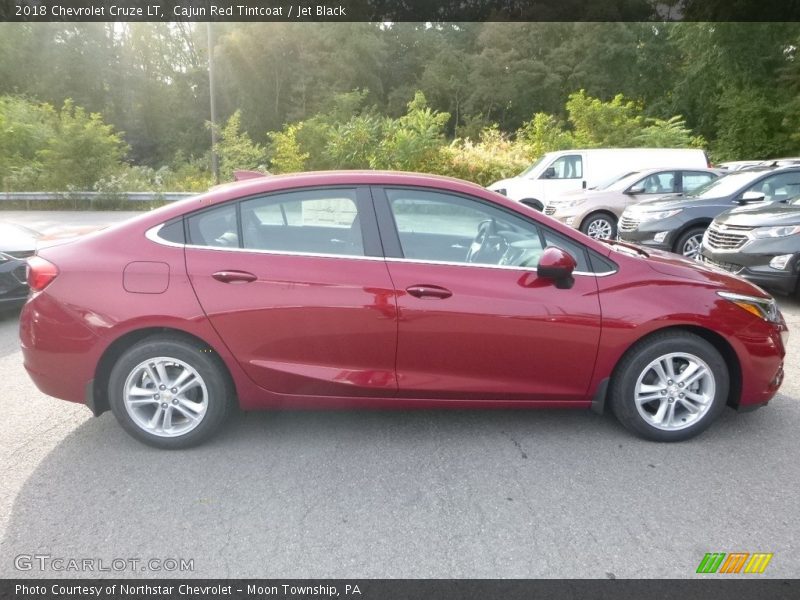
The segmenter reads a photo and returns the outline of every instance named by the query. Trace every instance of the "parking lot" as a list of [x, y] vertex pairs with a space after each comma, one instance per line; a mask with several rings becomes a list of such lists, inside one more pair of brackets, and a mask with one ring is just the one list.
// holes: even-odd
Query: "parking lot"
[[[708, 432], [690, 441], [668, 446], [634, 438], [611, 417], [580, 411], [420, 411], [274, 412], [237, 414], [218, 437], [198, 449], [176, 452], [156, 451], [131, 439], [108, 412], [97, 419], [84, 407], [43, 396], [25, 374], [17, 340], [17, 315], [0, 316], [0, 481], [0, 577], [121, 576], [385, 578], [692, 577], [706, 552], [771, 552], [775, 555], [763, 577], [797, 577], [800, 572], [800, 506], [797, 501], [800, 467], [800, 300], [778, 299], [791, 330], [784, 387], [768, 407], [745, 415], [728, 410]], [[19, 555], [110, 562], [125, 559], [124, 570], [99, 572], [19, 570]], [[8, 212], [2, 217], [53, 233], [84, 216]], [[157, 570], [171, 559], [192, 561], [192, 572]], [[91, 216], [97, 225], [126, 215]]]

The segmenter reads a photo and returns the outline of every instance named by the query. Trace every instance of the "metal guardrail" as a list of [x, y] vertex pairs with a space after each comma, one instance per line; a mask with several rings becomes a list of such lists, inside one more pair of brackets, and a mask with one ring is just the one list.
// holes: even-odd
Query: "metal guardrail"
[[173, 192], [128, 192], [118, 193], [79, 191], [73, 192], [0, 192], [0, 201], [19, 201], [23, 202], [42, 201], [80, 201], [87, 200], [91, 203], [97, 200], [117, 199], [134, 202], [150, 202], [157, 201], [172, 202], [196, 195], [195, 193]]

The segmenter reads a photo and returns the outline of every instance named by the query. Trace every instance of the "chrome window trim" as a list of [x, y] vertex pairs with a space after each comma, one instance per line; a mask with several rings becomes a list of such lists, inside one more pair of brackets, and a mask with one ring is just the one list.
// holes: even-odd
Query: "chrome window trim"
[[169, 241], [162, 238], [158, 234], [162, 228], [166, 226], [166, 223], [161, 223], [153, 227], [152, 227], [145, 232], [145, 237], [151, 241], [165, 246], [181, 248], [185, 247], [185, 244], [178, 243]]
[[[187, 249], [196, 249], [226, 252], [239, 252], [280, 256], [292, 256], [316, 258], [326, 258], [364, 260], [434, 265], [510, 270], [522, 272], [537, 272], [536, 268], [508, 265], [497, 265], [448, 261], [441, 261], [360, 255], [333, 254], [287, 251], [279, 251], [258, 249], [206, 246], [187, 244], [179, 244], [165, 240], [157, 235], [164, 223], [148, 229], [144, 236], [154, 242], [162, 245]], [[617, 269], [600, 273], [576, 271], [572, 274], [578, 276], [605, 277], [618, 273]]]
[[[471, 263], [448, 261], [435, 261], [431, 260], [400, 258], [388, 257], [384, 260], [388, 262], [402, 262], [429, 265], [458, 266], [460, 267], [485, 268], [517, 271], [524, 272], [537, 272], [536, 268], [509, 265], [498, 265], [475, 263]], [[603, 277], [615, 274], [618, 270], [608, 271], [609, 272], [598, 273], [579, 271], [574, 271], [572, 275], [599, 277]]]

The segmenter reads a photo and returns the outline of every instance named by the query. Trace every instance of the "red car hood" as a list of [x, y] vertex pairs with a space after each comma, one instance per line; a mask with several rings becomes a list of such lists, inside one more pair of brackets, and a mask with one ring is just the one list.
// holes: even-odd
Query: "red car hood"
[[729, 291], [759, 297], [770, 298], [771, 295], [756, 285], [742, 278], [732, 274], [722, 269], [680, 256], [672, 253], [619, 242], [614, 243], [630, 248], [646, 255], [642, 259], [656, 272], [669, 276], [701, 282], [713, 287], [723, 288]]

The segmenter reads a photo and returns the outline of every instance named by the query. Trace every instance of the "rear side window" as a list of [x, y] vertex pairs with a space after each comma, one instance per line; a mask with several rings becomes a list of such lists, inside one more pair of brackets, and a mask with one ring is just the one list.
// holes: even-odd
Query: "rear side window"
[[364, 246], [354, 189], [327, 189], [290, 192], [246, 200], [241, 203], [243, 247], [247, 249], [302, 253], [351, 256], [364, 256]]
[[238, 225], [236, 215], [236, 209], [234, 204], [227, 204], [192, 215], [187, 218], [189, 237], [189, 243], [196, 246], [215, 247], [239, 247]]
[[166, 223], [161, 228], [158, 232], [158, 237], [168, 242], [180, 244], [185, 243], [183, 219], [178, 219], [178, 220]]

